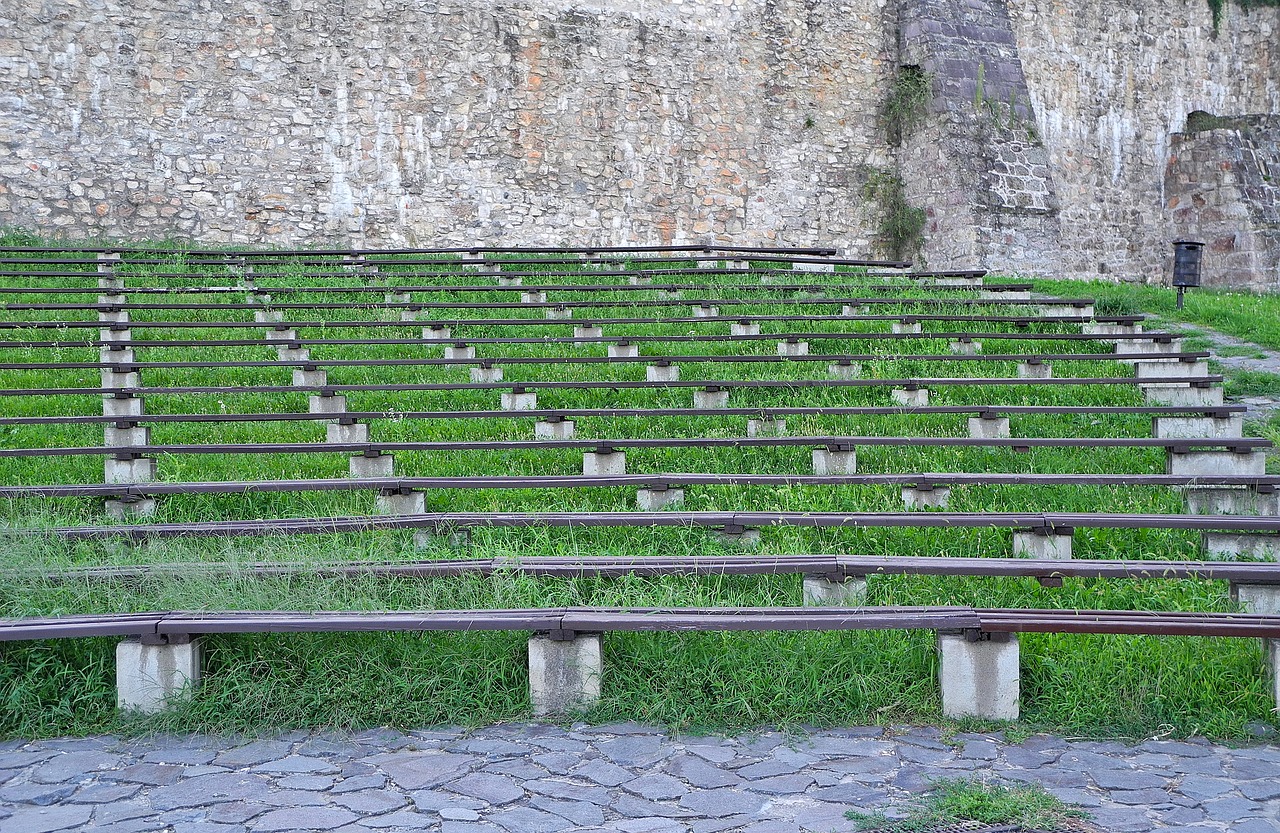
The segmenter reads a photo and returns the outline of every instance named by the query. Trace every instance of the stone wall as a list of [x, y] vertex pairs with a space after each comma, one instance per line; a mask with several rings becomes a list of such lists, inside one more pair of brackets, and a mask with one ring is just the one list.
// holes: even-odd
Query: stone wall
[[484, 0], [456, 6], [381, 0], [6, 0], [0, 14], [0, 222], [82, 236], [189, 237], [205, 240], [420, 245], [466, 243], [650, 243], [713, 239], [869, 247], [867, 212], [858, 199], [867, 158], [884, 158], [875, 118], [893, 52], [892, 29], [873, 0], [607, 0], [583, 7], [551, 0]]

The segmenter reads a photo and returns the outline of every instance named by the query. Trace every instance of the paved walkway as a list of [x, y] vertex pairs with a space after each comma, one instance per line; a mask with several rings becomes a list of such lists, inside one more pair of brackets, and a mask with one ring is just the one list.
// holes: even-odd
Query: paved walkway
[[733, 738], [671, 736], [658, 729], [632, 724], [566, 729], [542, 724], [498, 725], [472, 732], [376, 730], [349, 735], [300, 732], [253, 740], [197, 736], [135, 740], [92, 738], [0, 743], [0, 831], [6, 833], [171, 831], [175, 833], [271, 833], [283, 831], [490, 833], [552, 833], [565, 830], [603, 830], [627, 833], [835, 833], [856, 829], [844, 816], [846, 809], [888, 809], [935, 778], [973, 774], [1041, 783], [1062, 798], [1089, 807], [1099, 828], [1115, 832], [1161, 830], [1275, 833], [1280, 830], [1280, 745], [1232, 749], [1207, 743], [1151, 741], [1135, 746], [1037, 736], [1019, 744], [1004, 743], [998, 735], [961, 735], [943, 743], [936, 729], [839, 728], [804, 736], [764, 733]]

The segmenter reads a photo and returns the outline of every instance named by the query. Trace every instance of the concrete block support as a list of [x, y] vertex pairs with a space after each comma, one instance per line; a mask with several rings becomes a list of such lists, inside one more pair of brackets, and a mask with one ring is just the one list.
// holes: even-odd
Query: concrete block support
[[153, 516], [157, 508], [157, 501], [153, 498], [130, 495], [122, 498], [109, 498], [104, 501], [104, 514], [111, 519], [123, 521], [141, 517]]
[[1190, 514], [1274, 516], [1280, 515], [1280, 491], [1274, 490], [1263, 492], [1258, 489], [1249, 487], [1197, 486], [1187, 486], [1182, 488], [1186, 506], [1186, 511]]
[[574, 338], [583, 339], [597, 339], [603, 337], [603, 328], [598, 325], [580, 325], [574, 327]]
[[545, 292], [536, 290], [529, 290], [521, 293], [521, 302], [525, 304], [547, 303], [547, 296]]
[[298, 340], [298, 335], [296, 330], [286, 327], [276, 327], [265, 331], [264, 338], [269, 341], [280, 341], [293, 342]]
[[1280, 616], [1280, 585], [1272, 584], [1237, 584], [1233, 583], [1230, 588], [1232, 597], [1240, 606], [1243, 612], [1257, 615]]
[[102, 346], [100, 349], [100, 362], [111, 364], [132, 364], [135, 360], [135, 353], [131, 346], [114, 344], [109, 346]]
[[126, 324], [115, 324], [109, 328], [101, 328], [99, 331], [99, 340], [102, 342], [111, 342], [115, 343], [132, 341], [131, 330]]
[[858, 362], [846, 361], [840, 361], [829, 364], [828, 369], [828, 373], [832, 378], [839, 379], [852, 379], [859, 378], [862, 374], [862, 364]]
[[927, 407], [929, 403], [929, 390], [926, 388], [904, 389], [900, 388], [891, 389], [891, 397], [898, 404], [904, 407]]
[[948, 508], [951, 488], [947, 486], [903, 486], [901, 492], [905, 509], [936, 508]]
[[863, 306], [855, 304], [843, 304], [841, 315], [848, 317], [853, 317], [862, 315], [864, 311]]
[[777, 343], [777, 351], [779, 356], [805, 356], [809, 355], [809, 342], [796, 339], [789, 339]]
[[1265, 456], [1261, 449], [1248, 448], [1242, 451], [1170, 451], [1167, 455], [1166, 473], [1170, 475], [1191, 476], [1261, 476], [1265, 474]]
[[336, 414], [347, 413], [347, 401], [344, 395], [328, 393], [322, 393], [318, 395], [312, 395], [308, 397], [309, 407], [309, 413], [316, 414]]
[[1140, 386], [1147, 402], [1153, 405], [1182, 406], [1211, 406], [1223, 404], [1223, 388], [1217, 385], [1202, 387], [1198, 387], [1174, 384], [1151, 384]]
[[99, 322], [106, 323], [128, 323], [130, 320], [129, 311], [122, 309], [108, 309], [106, 310], [99, 310], [98, 315]]
[[398, 292], [396, 291], [389, 291], [384, 294], [384, 302], [390, 304], [411, 303], [411, 292], [405, 291]]
[[277, 346], [277, 353], [280, 361], [306, 361], [310, 360], [310, 353], [308, 348], [293, 346], [282, 345]]
[[1242, 414], [1224, 417], [1174, 416], [1153, 418], [1152, 436], [1156, 438], [1238, 438], [1243, 436], [1243, 419]]
[[390, 477], [394, 476], [394, 455], [372, 450], [359, 455], [352, 456], [349, 461], [349, 473], [352, 478], [367, 478]]
[[156, 475], [156, 459], [128, 453], [119, 453], [114, 456], [106, 457], [104, 461], [104, 482], [109, 484], [118, 483], [143, 483], [155, 481]]
[[648, 275], [631, 275], [628, 280], [629, 284], [635, 286], [652, 284], [652, 278]]
[[322, 387], [327, 384], [327, 371], [313, 366], [292, 369], [292, 384], [296, 387]]
[[1047, 379], [1052, 378], [1052, 364], [1038, 359], [1019, 362], [1017, 366], [1017, 377], [1027, 379]]
[[1202, 548], [1206, 555], [1231, 560], [1242, 556], [1258, 560], [1280, 561], [1280, 535], [1272, 533], [1238, 533], [1205, 531], [1202, 535]]
[[273, 323], [283, 321], [283, 311], [279, 310], [258, 308], [254, 310], [254, 321], [258, 323]]
[[104, 446], [115, 447], [144, 446], [150, 444], [150, 429], [133, 422], [123, 421], [115, 424], [105, 424], [104, 429]]
[[418, 515], [425, 513], [425, 497], [424, 492], [410, 489], [386, 489], [380, 491], [376, 499], [377, 512], [384, 515]]
[[1209, 374], [1209, 367], [1207, 361], [1202, 360], [1188, 361], [1172, 361], [1155, 360], [1151, 361], [1138, 361], [1134, 363], [1136, 377], [1140, 379], [1160, 379], [1174, 377], [1205, 376]]
[[504, 372], [502, 367], [489, 367], [482, 366], [470, 368], [470, 379], [472, 383], [495, 383], [503, 381], [504, 377]]
[[575, 435], [575, 423], [572, 419], [557, 418], [539, 419], [535, 424], [535, 438], [540, 440], [569, 439]]
[[474, 359], [476, 355], [474, 346], [461, 342], [450, 345], [445, 345], [443, 358], [457, 360], [469, 360]]
[[786, 420], [780, 417], [775, 418], [753, 418], [748, 420], [747, 429], [747, 437], [786, 436]]
[[101, 371], [101, 385], [105, 388], [136, 388], [141, 387], [140, 373], [135, 370], [120, 372], [114, 369], [104, 368]]
[[852, 576], [842, 580], [833, 580], [821, 575], [813, 576], [807, 575], [802, 578], [802, 597], [804, 606], [822, 607], [845, 606], [857, 607], [865, 604], [867, 599], [867, 579], [862, 576]]
[[982, 353], [982, 343], [966, 337], [950, 341], [950, 350], [952, 354], [961, 355], [976, 355]]
[[537, 406], [537, 399], [536, 392], [520, 389], [516, 389], [510, 392], [503, 392], [500, 397], [501, 409], [511, 411], [521, 411], [534, 410]]
[[451, 548], [459, 550], [469, 548], [471, 544], [471, 531], [467, 529], [438, 529], [433, 528], [414, 531], [412, 540], [415, 549], [424, 549], [442, 542]]
[[417, 306], [413, 307], [407, 307], [399, 310], [399, 320], [403, 322], [412, 322], [417, 320], [421, 310]]
[[1079, 306], [1068, 304], [1039, 304], [1040, 314], [1044, 318], [1062, 317], [1080, 317], [1090, 319], [1094, 317], [1095, 311], [1093, 305], [1083, 305]]
[[451, 328], [446, 326], [427, 326], [422, 328], [421, 337], [428, 340], [441, 340], [451, 338]]
[[758, 547], [762, 542], [762, 535], [760, 529], [735, 526], [728, 526], [713, 532], [714, 536], [722, 545], [746, 549]]
[[127, 416], [141, 416], [144, 412], [144, 397], [123, 394], [119, 395], [103, 395], [103, 415], [120, 417]]
[[117, 674], [117, 704], [119, 708], [146, 713], [158, 713], [186, 691], [196, 687], [201, 679], [202, 649], [199, 639], [182, 639], [172, 635], [164, 644], [145, 644], [137, 639], [127, 639], [117, 644], [116, 654]]
[[338, 422], [326, 424], [326, 442], [331, 443], [338, 443], [343, 444], [368, 442], [368, 425], [350, 420], [339, 420]]
[[545, 308], [544, 318], [551, 320], [565, 320], [572, 319], [573, 315], [573, 309], [566, 306], [556, 306]]
[[659, 362], [646, 366], [646, 380], [650, 382], [671, 382], [680, 380], [681, 376], [681, 371], [679, 365], [668, 362]]
[[692, 307], [692, 316], [696, 318], [708, 318], [717, 317], [721, 314], [719, 308], [713, 305], [704, 304]]
[[1068, 560], [1072, 558], [1073, 529], [1068, 528], [1056, 528], [1051, 530], [1043, 529], [1015, 530], [1013, 537], [1013, 553], [1015, 557], [1025, 557], [1035, 559]]
[[919, 322], [907, 320], [893, 322], [891, 326], [891, 332], [898, 334], [916, 334], [921, 333], [921, 326]]
[[939, 670], [943, 716], [952, 718], [969, 717], [997, 720], [1014, 720], [1018, 718], [1020, 693], [1019, 648], [1017, 637], [1011, 634], [974, 634], [939, 632], [937, 642], [940, 663]]
[[523, 276], [510, 276], [498, 275], [497, 280], [499, 286], [520, 286], [523, 282]]
[[977, 439], [988, 439], [1007, 438], [1011, 436], [1010, 421], [1007, 417], [985, 416], [981, 417], [971, 417], [967, 420], [969, 437]]
[[611, 358], [633, 358], [639, 356], [639, 350], [638, 345], [623, 341], [614, 344], [610, 344], [607, 349], [607, 355]]
[[561, 714], [590, 707], [599, 700], [601, 692], [601, 679], [603, 667], [601, 634], [575, 634], [572, 639], [558, 640], [548, 635], [535, 634], [528, 641], [529, 683], [530, 699], [534, 716]]
[[1089, 321], [1082, 324], [1082, 333], [1090, 335], [1134, 335], [1142, 332], [1142, 325], [1138, 323], [1129, 324], [1125, 323]]
[[1272, 697], [1272, 702], [1276, 704], [1276, 708], [1280, 711], [1280, 639], [1263, 639], [1264, 654]]
[[1172, 338], [1166, 341], [1154, 339], [1128, 340], [1117, 342], [1114, 352], [1132, 354], [1150, 354], [1156, 356], [1183, 352], [1183, 340], [1176, 338]]
[[667, 487], [655, 488], [643, 488], [638, 490], [636, 503], [639, 511], [661, 511], [670, 506], [683, 503], [685, 495], [684, 489], [680, 488]]
[[626, 456], [624, 452], [609, 448], [600, 448], [595, 451], [583, 452], [583, 476], [618, 476], [626, 473]]
[[760, 334], [760, 323], [748, 320], [743, 320], [731, 323], [730, 328], [730, 334], [734, 336], [752, 336]]
[[712, 386], [707, 388], [693, 391], [693, 409], [716, 409], [728, 407], [730, 391]]
[[812, 463], [813, 473], [818, 476], [852, 475], [857, 473], [857, 458], [855, 449], [833, 449], [823, 448], [812, 450]]

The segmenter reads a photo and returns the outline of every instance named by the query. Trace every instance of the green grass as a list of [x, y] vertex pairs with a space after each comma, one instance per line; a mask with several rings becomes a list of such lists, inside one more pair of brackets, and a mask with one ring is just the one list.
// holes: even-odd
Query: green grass
[[884, 833], [925, 833], [942, 825], [968, 821], [990, 825], [1016, 824], [1027, 830], [1058, 831], [1069, 819], [1089, 817], [1084, 811], [1069, 806], [1049, 793], [1040, 784], [1021, 784], [1005, 785], [971, 777], [935, 780], [926, 793], [912, 803], [906, 817], [892, 820], [881, 814], [866, 814], [849, 810], [847, 817], [857, 822], [860, 830]]
[[[609, 555], [712, 555], [733, 552], [699, 529], [493, 529], [477, 529], [466, 549], [439, 538], [416, 550], [410, 533], [73, 543], [36, 536], [6, 535], [0, 617], [176, 609], [391, 610], [560, 606], [778, 606], [800, 604], [800, 577], [535, 579], [514, 574], [416, 580], [362, 576], [340, 580], [319, 575], [319, 566], [346, 561]], [[353, 634], [208, 636], [205, 683], [191, 698], [166, 714], [137, 724], [115, 712], [112, 639], [0, 643], [0, 736], [153, 731], [251, 731], [269, 727], [476, 724], [529, 717], [524, 633]], [[941, 721], [932, 637], [926, 632], [607, 634], [603, 700], [581, 717], [599, 721], [634, 719], [685, 729], [732, 731], [751, 727]], [[1260, 646], [1253, 640], [1028, 634], [1022, 638], [1023, 731], [1046, 730], [1131, 738], [1162, 732], [1241, 738], [1248, 722], [1274, 721]], [[1070, 580], [1055, 590], [1025, 579], [874, 577], [868, 586], [872, 604], [1225, 611], [1235, 609], [1223, 582]], [[1146, 449], [865, 448], [858, 453], [861, 472], [1163, 472], [1163, 452]], [[821, 529], [765, 528], [761, 552], [1005, 556], [1012, 533], [998, 529]], [[954, 488], [951, 506], [958, 511], [1181, 512], [1182, 498], [1169, 488], [993, 487]], [[363, 515], [376, 511], [372, 493], [332, 492], [176, 496], [160, 500], [156, 521]], [[776, 488], [707, 486], [687, 488], [685, 507], [692, 510], [895, 511], [902, 505], [898, 489], [866, 486]], [[946, 353], [943, 340], [877, 340], [884, 323], [825, 321], [812, 330], [851, 333], [812, 350], [884, 354], [863, 367], [868, 377], [1012, 376], [1014, 364], [896, 360], [893, 353]], [[339, 453], [166, 456], [158, 462], [162, 481], [344, 477], [348, 461]], [[426, 493], [427, 511], [619, 511], [634, 508], [633, 490], [439, 489]], [[808, 473], [807, 447], [754, 449], [639, 449], [627, 452], [631, 472]], [[580, 451], [397, 453], [396, 473], [412, 476], [578, 473]], [[933, 391], [936, 404], [1136, 405], [1143, 401], [1133, 386], [983, 386], [965, 383]], [[170, 423], [153, 426], [154, 443], [322, 443], [324, 424], [302, 421], [263, 423]], [[788, 416], [788, 434], [965, 436], [963, 415], [848, 417]], [[1185, 531], [1079, 530], [1075, 546], [1079, 558], [1201, 558], [1197, 537]], [[740, 437], [746, 418], [709, 414], [683, 417], [578, 419], [578, 437]], [[396, 419], [373, 421], [371, 440], [531, 439], [530, 419]], [[239, 393], [149, 395], [147, 413], [306, 411], [305, 394]], [[1014, 416], [1015, 436], [1149, 437], [1150, 421], [1138, 416]], [[735, 390], [733, 407], [890, 405], [886, 388]], [[0, 483], [101, 483], [100, 457], [0, 458]], [[20, 529], [105, 522], [100, 500], [29, 500], [3, 503], [3, 524]], [[404, 411], [497, 406], [496, 392], [351, 392], [351, 409]], [[583, 408], [688, 406], [690, 390], [547, 390], [540, 405]], [[147, 385], [288, 384], [287, 369], [235, 368], [143, 370]], [[824, 378], [824, 362], [685, 364], [684, 379]], [[359, 384], [467, 381], [463, 367], [331, 368], [330, 382]], [[643, 365], [533, 365], [506, 366], [511, 381], [644, 379]], [[101, 444], [101, 426], [0, 426], [7, 447], [56, 447]], [[1105, 345], [1023, 340], [1012, 326], [982, 323], [986, 353], [1105, 351]], [[0, 397], [2, 415], [99, 414], [98, 396]], [[275, 350], [266, 346], [139, 349], [142, 360], [274, 360]], [[0, 371], [0, 387], [97, 385], [97, 370]], [[439, 357], [439, 345], [316, 346], [314, 358]], [[774, 352], [772, 341], [645, 345], [643, 353], [687, 352], [730, 357]], [[225, 273], [202, 278], [177, 256], [159, 267], [129, 267], [139, 281], [188, 285], [235, 280]], [[604, 355], [603, 346], [483, 345], [482, 357]], [[609, 325], [607, 335], [728, 334], [726, 323]], [[136, 580], [93, 581], [68, 571], [98, 565], [187, 565]], [[96, 361], [95, 348], [0, 349], [6, 361]], [[1054, 364], [1055, 376], [1121, 376], [1132, 371], [1101, 356]], [[559, 326], [460, 325], [468, 336], [569, 334], [572, 321]], [[953, 302], [972, 293], [903, 293], [911, 301], [885, 314], [919, 310], [922, 297], [952, 301], [930, 311], [1000, 313], [998, 303], [972, 310]], [[282, 269], [273, 286], [352, 285], [359, 279]], [[812, 312], [796, 297], [754, 295], [752, 314]], [[248, 320], [248, 310], [152, 315], [151, 320]], [[257, 562], [292, 566], [282, 578], [254, 578], [242, 567]], [[591, 296], [621, 304], [591, 315], [634, 314], [622, 292]], [[316, 326], [303, 334], [357, 338], [370, 330]], [[450, 309], [448, 318], [492, 317], [490, 310]], [[410, 339], [422, 323], [377, 332]], [[541, 319], [542, 311], [516, 308], [502, 317]], [[1094, 286], [1063, 285], [1060, 295], [1089, 295]], [[450, 301], [475, 303], [478, 293], [448, 293]], [[351, 309], [344, 319], [372, 320], [374, 312]], [[1070, 332], [1063, 325], [1035, 325], [1030, 332]], [[1280, 440], [1280, 421], [1255, 429]], [[947, 322], [925, 322], [926, 330], [954, 330]], [[680, 279], [707, 281], [693, 269]], [[199, 340], [211, 331], [182, 329]]]

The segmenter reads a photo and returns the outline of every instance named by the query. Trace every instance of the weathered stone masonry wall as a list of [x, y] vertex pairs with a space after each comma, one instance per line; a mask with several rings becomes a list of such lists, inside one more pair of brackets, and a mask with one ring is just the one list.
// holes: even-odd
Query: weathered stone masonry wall
[[715, 0], [600, 3], [579, 7], [557, 2], [439, 4], [377, 0], [0, 0], [0, 222], [61, 231], [67, 235], [182, 236], [208, 240], [388, 244], [626, 242], [720, 239], [869, 246], [866, 212], [855, 198], [868, 157], [884, 156], [874, 117], [893, 62], [891, 31], [873, 0]]

